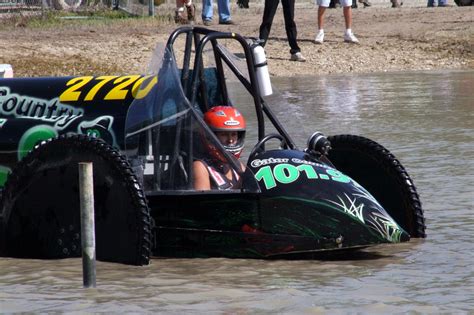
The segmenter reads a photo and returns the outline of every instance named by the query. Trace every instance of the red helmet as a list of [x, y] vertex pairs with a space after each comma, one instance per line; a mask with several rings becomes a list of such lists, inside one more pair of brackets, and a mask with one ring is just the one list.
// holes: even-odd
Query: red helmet
[[239, 111], [235, 108], [231, 106], [217, 106], [208, 110], [204, 115], [204, 120], [211, 129], [215, 132], [222, 132], [237, 131], [238, 139], [236, 143], [231, 145], [224, 145], [224, 148], [229, 152], [233, 154], [238, 158], [239, 158], [244, 146], [244, 142], [246, 129], [246, 123], [244, 118]]

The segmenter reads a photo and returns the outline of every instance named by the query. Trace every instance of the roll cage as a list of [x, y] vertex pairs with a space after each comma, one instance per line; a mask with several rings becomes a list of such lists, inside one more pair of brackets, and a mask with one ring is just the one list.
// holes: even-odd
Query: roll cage
[[[198, 159], [203, 159], [209, 155], [209, 144], [223, 155], [233, 169], [243, 177], [244, 186], [242, 190], [258, 191], [258, 186], [250, 171], [243, 172], [239, 161], [225, 150], [215, 135], [203, 121], [202, 116], [210, 107], [221, 105], [232, 106], [227, 85], [227, 76], [230, 72], [250, 95], [255, 107], [258, 132], [258, 147], [264, 150], [264, 142], [268, 137], [265, 130], [265, 116], [271, 122], [285, 147], [291, 149], [296, 149], [296, 145], [260, 95], [253, 50], [258, 44], [255, 39], [246, 38], [234, 33], [222, 33], [199, 27], [185, 26], [174, 31], [169, 37], [160, 69], [152, 87], [144, 98], [134, 100], [128, 109], [125, 136], [126, 155], [136, 168], [135, 172], [140, 175], [147, 195], [154, 192], [162, 193], [184, 191], [193, 192], [193, 162]], [[237, 49], [243, 52], [244, 64], [220, 42], [230, 40], [232, 44], [237, 43]], [[184, 37], [184, 52], [181, 65], [177, 64], [176, 52], [181, 50], [174, 49], [178, 39]], [[204, 50], [211, 44], [210, 56]], [[150, 83], [144, 83], [141, 89], [146, 90]], [[206, 55], [206, 68], [204, 64], [204, 55]], [[207, 61], [211, 61], [212, 66], [208, 66]]]
[[[265, 136], [265, 124], [264, 113], [275, 128], [283, 137], [289, 149], [297, 149], [296, 145], [289, 135], [260, 95], [261, 95], [257, 81], [255, 65], [252, 49], [259, 44], [254, 38], [245, 38], [238, 34], [225, 32], [219, 32], [200, 27], [185, 26], [175, 30], [168, 39], [167, 46], [170, 52], [175, 56], [174, 51], [174, 43], [179, 36], [184, 34], [186, 36], [185, 43], [185, 50], [181, 73], [181, 83], [187, 97], [193, 105], [198, 104], [199, 108], [202, 112], [206, 112], [209, 108], [209, 101], [207, 95], [206, 81], [204, 76], [203, 57], [204, 48], [209, 42], [211, 43], [216, 63], [216, 71], [219, 93], [222, 97], [223, 105], [232, 105], [227, 103], [229, 99], [228, 94], [223, 66], [223, 61], [252, 96], [254, 101], [258, 126], [258, 141], [262, 140]], [[218, 41], [224, 39], [232, 39], [238, 42], [242, 48], [248, 70], [248, 79], [242, 72], [233, 62]], [[193, 44], [195, 48], [194, 71], [190, 69]], [[199, 93], [201, 101], [197, 103]]]

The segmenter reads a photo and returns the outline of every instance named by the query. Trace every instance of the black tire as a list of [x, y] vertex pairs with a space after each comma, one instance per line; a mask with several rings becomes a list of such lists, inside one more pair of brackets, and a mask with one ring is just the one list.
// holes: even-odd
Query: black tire
[[49, 259], [81, 256], [80, 215], [78, 172], [78, 162], [93, 162], [96, 238], [96, 255], [98, 260], [137, 265], [145, 265], [149, 263], [151, 251], [151, 220], [146, 198], [127, 160], [114, 148], [102, 140], [80, 135], [64, 135], [43, 142], [35, 147], [15, 168], [6, 183], [1, 203], [4, 221], [4, 235], [6, 255], [14, 257]]
[[474, 2], [472, 1], [474, 0], [455, 0], [453, 1], [457, 4], [455, 5], [462, 6], [472, 6]]
[[385, 148], [374, 141], [360, 136], [350, 135], [336, 135], [328, 137], [332, 148], [329, 153], [329, 158], [336, 168], [351, 177], [369, 191], [381, 204], [395, 221], [413, 237], [418, 238], [422, 238], [426, 237], [425, 228], [425, 221], [421, 204], [415, 185], [406, 171], [399, 161]]

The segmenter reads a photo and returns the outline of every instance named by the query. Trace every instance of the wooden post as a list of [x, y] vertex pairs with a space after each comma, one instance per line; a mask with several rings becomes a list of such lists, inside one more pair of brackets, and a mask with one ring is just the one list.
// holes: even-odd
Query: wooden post
[[79, 183], [81, 218], [81, 238], [82, 252], [83, 274], [83, 288], [96, 287], [96, 258], [95, 235], [94, 208], [93, 181], [93, 167], [92, 163], [89, 162], [85, 163], [79, 163]]

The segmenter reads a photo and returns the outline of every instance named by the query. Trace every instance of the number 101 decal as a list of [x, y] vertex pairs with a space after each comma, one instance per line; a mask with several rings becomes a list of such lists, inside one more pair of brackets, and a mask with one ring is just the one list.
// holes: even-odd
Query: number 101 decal
[[345, 183], [352, 182], [349, 177], [334, 169], [325, 169], [326, 174], [321, 173], [317, 173], [313, 166], [304, 164], [296, 166], [289, 164], [279, 164], [273, 167], [269, 165], [260, 168], [254, 177], [260, 182], [262, 179], [267, 191], [277, 186], [277, 182], [281, 184], [289, 184], [296, 181], [301, 176], [305, 176], [309, 180], [330, 180]]

